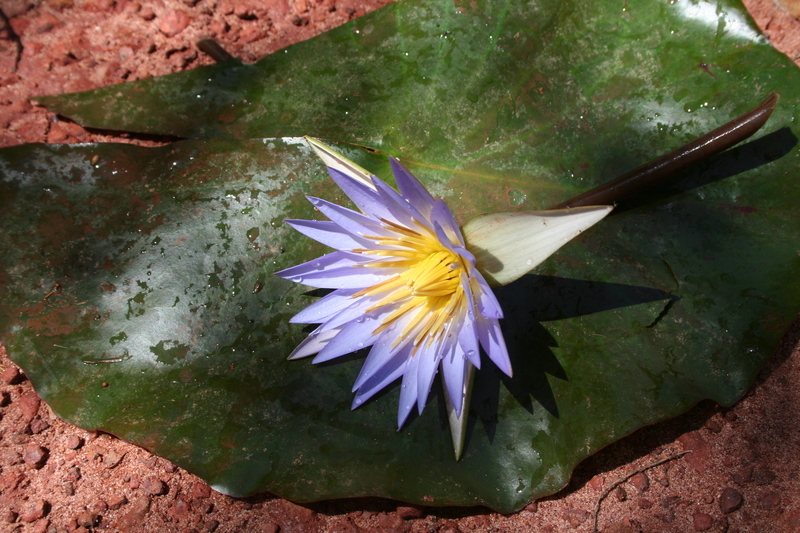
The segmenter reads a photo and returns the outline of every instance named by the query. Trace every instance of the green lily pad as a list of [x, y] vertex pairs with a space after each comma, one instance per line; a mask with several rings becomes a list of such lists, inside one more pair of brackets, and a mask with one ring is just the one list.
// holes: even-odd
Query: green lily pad
[[[797, 278], [800, 192], [789, 180], [800, 164], [795, 133], [800, 80], [797, 68], [767, 45], [736, 2], [611, 2], [543, 1], [521, 4], [488, 0], [461, 5], [440, 1], [400, 2], [251, 66], [230, 63], [81, 94], [42, 99], [51, 108], [92, 126], [200, 137], [284, 136], [265, 140], [191, 140], [156, 149], [124, 145], [24, 146], [0, 151], [0, 233], [8, 244], [0, 257], [0, 338], [57, 414], [83, 427], [103, 429], [151, 449], [200, 475], [220, 491], [240, 495], [266, 490], [297, 500], [374, 495], [433, 505], [486, 505], [504, 513], [563, 486], [580, 459], [639, 427], [678, 414], [705, 397], [729, 406], [743, 394], [797, 312], [800, 290]], [[534, 274], [498, 290], [515, 377], [505, 378], [487, 363], [477, 375], [464, 458], [454, 462], [442, 395], [435, 386], [425, 413], [395, 432], [397, 390], [391, 390], [353, 412], [349, 407], [361, 356], [318, 366], [285, 358], [306, 333], [287, 319], [318, 296], [270, 274], [325, 251], [280, 223], [283, 218], [317, 218], [302, 193], [344, 201], [309, 150], [291, 135], [310, 134], [371, 148], [376, 154], [341, 145], [349, 158], [387, 178], [386, 152], [400, 156], [434, 193], [444, 197], [462, 222], [483, 212], [546, 208], [661, 154], [749, 109], [774, 89], [784, 97], [762, 137], [711, 159], [674, 186], [613, 215], [553, 256]]]

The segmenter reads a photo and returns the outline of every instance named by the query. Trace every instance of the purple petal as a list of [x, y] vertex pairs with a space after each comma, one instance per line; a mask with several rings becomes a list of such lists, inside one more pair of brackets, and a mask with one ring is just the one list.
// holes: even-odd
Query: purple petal
[[451, 403], [455, 409], [458, 416], [460, 416], [464, 395], [464, 386], [467, 364], [471, 364], [458, 352], [452, 357], [447, 357], [443, 358], [441, 363], [442, 373], [442, 380]]
[[431, 229], [427, 222], [427, 218], [425, 217], [403, 197], [385, 183], [377, 178], [373, 178], [373, 182], [384, 203], [391, 214], [393, 221], [412, 229], [419, 224], [425, 224]]
[[496, 319], [503, 318], [503, 311], [494, 293], [485, 281], [480, 273], [476, 272], [470, 279], [470, 286], [475, 299], [476, 306], [481, 315], [488, 318]]
[[434, 224], [438, 224], [444, 229], [449, 241], [454, 244], [458, 244], [463, 247], [465, 244], [459, 227], [452, 213], [443, 200], [440, 199], [435, 202], [430, 216]]
[[473, 268], [474, 274], [481, 275], [474, 269], [475, 261], [475, 256], [463, 246], [453, 245], [452, 250], [466, 260]]
[[338, 289], [349, 288], [367, 288], [377, 283], [393, 277], [398, 273], [398, 268], [360, 268], [348, 266], [346, 267], [333, 268], [314, 273], [310, 273], [300, 279], [294, 280], [313, 287]]
[[408, 323], [410, 323], [413, 317], [413, 313], [406, 313], [398, 318], [396, 322], [380, 333], [367, 358], [359, 373], [354, 385], [353, 390], [361, 388], [362, 384], [371, 378], [392, 356], [400, 350], [409, 351], [410, 342], [401, 342], [397, 346], [393, 347], [394, 342], [397, 338], [397, 331], [403, 331]]
[[442, 356], [441, 346], [441, 342], [433, 342], [429, 348], [425, 347], [426, 341], [422, 340], [414, 357], [419, 359], [417, 370], [417, 403], [418, 411], [422, 413], [435, 376]]
[[310, 273], [319, 271], [325, 268], [334, 268], [346, 266], [352, 266], [370, 261], [372, 259], [361, 255], [344, 251], [335, 251], [302, 264], [293, 266], [275, 273], [277, 276], [294, 281], [301, 282], [297, 278], [308, 275]]
[[402, 376], [405, 372], [411, 345], [407, 344], [403, 348], [392, 356], [370, 379], [365, 381], [358, 390], [352, 404], [352, 409], [358, 407], [384, 388]]
[[288, 224], [299, 232], [321, 243], [338, 250], [349, 250], [368, 247], [372, 243], [369, 240], [356, 237], [337, 224], [331, 221], [297, 220], [283, 220]]
[[328, 172], [331, 177], [342, 190], [354, 203], [362, 212], [381, 218], [389, 214], [388, 209], [382, 204], [380, 196], [376, 191], [360, 181], [355, 180], [349, 176], [333, 168], [328, 167]]
[[419, 357], [411, 357], [407, 359], [407, 363], [403, 377], [401, 388], [398, 412], [398, 430], [402, 427], [417, 401], [417, 369]]
[[308, 196], [308, 199], [315, 207], [332, 221], [340, 226], [346, 231], [356, 236], [371, 235], [389, 235], [378, 221], [370, 217], [349, 209], [318, 198]]
[[352, 253], [337, 251], [306, 263], [280, 271], [276, 275], [295, 282], [305, 284], [313, 287], [338, 289], [359, 288], [365, 288], [396, 275], [399, 269], [395, 267], [364, 267], [358, 266], [375, 260]]
[[477, 315], [477, 321], [480, 343], [484, 350], [497, 367], [507, 375], [512, 378], [512, 369], [505, 342], [497, 319], [487, 318]]
[[335, 358], [373, 345], [378, 337], [372, 333], [382, 323], [382, 319], [392, 311], [389, 309], [363, 316], [356, 320], [349, 322], [341, 328], [340, 334], [327, 343], [325, 347], [312, 362], [317, 363], [324, 362]]
[[344, 324], [361, 319], [367, 315], [367, 310], [378, 302], [383, 296], [379, 294], [368, 297], [362, 297], [351, 299], [351, 305], [342, 309], [336, 314], [328, 319], [320, 326], [321, 332], [329, 329], [338, 328]]
[[426, 219], [429, 219], [435, 200], [420, 182], [394, 158], [390, 158], [390, 164], [399, 190], [402, 195], [411, 205], [415, 206]]
[[458, 321], [457, 339], [460, 350], [465, 356], [476, 368], [480, 369], [480, 358], [478, 332], [474, 312], [470, 312], [473, 308], [471, 304], [471, 295], [469, 296], [470, 303], [468, 308], [460, 311], [457, 319]]
[[373, 379], [396, 354], [399, 350], [408, 348], [408, 343], [393, 346], [393, 338], [387, 338], [383, 335], [377, 339], [364, 363], [352, 388], [353, 392], [357, 391], [367, 382]]
[[348, 252], [331, 252], [308, 262], [276, 272], [275, 275], [298, 283], [303, 283], [312, 287], [318, 287], [328, 289], [351, 289], [368, 287], [396, 274], [397, 268], [366, 268], [358, 266], [374, 260], [370, 258]]
[[319, 299], [308, 306], [290, 319], [289, 323], [301, 323], [306, 324], [323, 323], [353, 304], [355, 300], [351, 296], [356, 293], [359, 289], [339, 289]]
[[290, 355], [287, 359], [297, 359], [309, 356], [319, 352], [337, 335], [338, 330], [332, 330], [321, 333], [317, 327], [317, 330], [308, 335], [308, 337], [300, 343]]

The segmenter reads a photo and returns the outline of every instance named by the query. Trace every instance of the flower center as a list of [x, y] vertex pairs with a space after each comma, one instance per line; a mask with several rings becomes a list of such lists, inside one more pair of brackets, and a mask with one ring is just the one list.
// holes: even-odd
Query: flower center
[[379, 260], [362, 266], [367, 267], [390, 267], [403, 269], [397, 275], [356, 293], [352, 297], [383, 295], [383, 299], [365, 311], [368, 313], [390, 305], [397, 305], [396, 309], [383, 319], [382, 323], [372, 334], [378, 334], [404, 316], [414, 315], [395, 342], [395, 346], [412, 334], [415, 347], [425, 340], [429, 346], [444, 330], [455, 309], [465, 301], [461, 278], [464, 267], [463, 259], [442, 245], [435, 235], [419, 232], [385, 221], [399, 236], [390, 238], [366, 235], [380, 246], [389, 246], [393, 249], [358, 249], [353, 252], [369, 255], [386, 256], [386, 260]]
[[459, 287], [459, 277], [460, 259], [449, 250], [435, 251], [417, 262], [399, 276], [404, 279], [413, 296], [426, 296], [430, 297], [447, 296], [453, 293]]

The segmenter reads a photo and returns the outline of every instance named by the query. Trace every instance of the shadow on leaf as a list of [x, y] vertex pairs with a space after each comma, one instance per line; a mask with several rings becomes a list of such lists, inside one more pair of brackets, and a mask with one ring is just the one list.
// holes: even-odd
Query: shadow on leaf
[[554, 417], [559, 418], [559, 409], [547, 376], [548, 374], [559, 379], [568, 380], [566, 372], [551, 350], [559, 345], [541, 322], [572, 318], [604, 311], [662, 300], [668, 300], [665, 310], [680, 297], [654, 288], [529, 274], [517, 281], [495, 291], [505, 314], [502, 326], [514, 373], [513, 379], [505, 375], [492, 365], [486, 364], [476, 373], [471, 406], [477, 418], [470, 421], [468, 440], [477, 420], [481, 421], [491, 441], [497, 426], [501, 382], [520, 404], [530, 413], [534, 413], [533, 399]]
[[759, 138], [732, 148], [686, 170], [679, 175], [668, 184], [648, 189], [646, 193], [642, 193], [621, 201], [611, 214], [617, 214], [719, 181], [732, 177], [770, 163], [789, 154], [798, 143], [798, 139], [788, 127], [784, 127]]

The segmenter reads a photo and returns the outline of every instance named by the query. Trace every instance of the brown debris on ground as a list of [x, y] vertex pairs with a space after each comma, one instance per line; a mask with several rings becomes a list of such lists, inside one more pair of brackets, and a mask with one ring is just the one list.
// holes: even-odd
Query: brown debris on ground
[[[800, 322], [795, 322], [749, 394], [735, 407], [725, 410], [705, 402], [681, 417], [643, 429], [585, 460], [564, 490], [507, 516], [479, 508], [451, 509], [418, 507], [373, 497], [300, 505], [266, 494], [236, 500], [217, 493], [199, 478], [140, 448], [105, 434], [85, 431], [56, 418], [0, 346], [0, 531], [39, 532], [315, 532], [527, 532], [592, 531], [599, 500], [598, 530], [609, 533], [710, 531], [715, 533], [800, 531], [800, 407], [796, 391], [800, 391]], [[77, 91], [189, 69], [212, 61], [193, 44], [200, 38], [213, 37], [235, 56], [249, 62], [380, 7], [386, 0], [283, 0], [240, 2], [228, 0], [3, 0], [0, 4], [0, 147], [30, 142], [132, 142], [151, 145], [154, 140], [91, 133], [31, 102], [39, 95]], [[791, 15], [795, 0], [744, 0], [746, 6], [777, 48], [800, 63], [800, 22]]]

